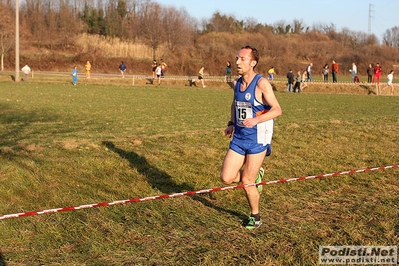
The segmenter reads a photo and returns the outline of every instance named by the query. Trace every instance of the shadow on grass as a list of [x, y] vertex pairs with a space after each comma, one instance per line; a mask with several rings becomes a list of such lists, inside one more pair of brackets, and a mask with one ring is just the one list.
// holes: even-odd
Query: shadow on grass
[[[35, 150], [40, 146], [43, 139], [51, 139], [50, 136], [53, 138], [55, 134], [60, 134], [72, 131], [74, 129], [68, 128], [62, 128], [54, 126], [53, 123], [58, 121], [59, 117], [45, 110], [19, 110], [13, 107], [12, 104], [0, 103], [0, 160], [4, 160], [4, 162], [13, 161], [18, 162], [19, 167], [30, 170], [33, 168], [22, 161], [28, 157], [35, 161], [39, 159], [33, 154], [29, 153]], [[39, 126], [42, 122], [43, 126]]]
[[[160, 190], [163, 194], [170, 194], [183, 192], [190, 191], [194, 191], [194, 188], [187, 184], [186, 183], [181, 185], [177, 184], [170, 175], [159, 169], [149, 164], [146, 158], [132, 151], [127, 151], [120, 149], [115, 146], [113, 142], [107, 141], [103, 141], [102, 144], [110, 150], [118, 154], [122, 158], [128, 161], [131, 167], [137, 169], [138, 172], [147, 178], [153, 188]], [[189, 195], [193, 199], [200, 202], [204, 205], [215, 210], [239, 217], [240, 219], [244, 219], [246, 215], [231, 210], [227, 210], [223, 208], [219, 207], [215, 205], [207, 199], [199, 195]]]
[[6, 266], [5, 258], [3, 254], [1, 252], [0, 254], [0, 266]]
[[[44, 133], [40, 127], [31, 125], [36, 124], [42, 124], [47, 126], [45, 133], [52, 135], [51, 130], [55, 130], [57, 133], [62, 132], [70, 132], [72, 129], [66, 129], [60, 130], [60, 128], [56, 128], [51, 124], [57, 121], [59, 117], [46, 110], [35, 110], [33, 109], [28, 111], [24, 110], [16, 110], [11, 104], [1, 103], [0, 106], [0, 124], [4, 126], [4, 130], [0, 130], [0, 147], [14, 147], [18, 145], [22, 142], [27, 142], [31, 141], [34, 142], [37, 136], [41, 137]], [[29, 134], [24, 133], [27, 130]]]
[[376, 93], [370, 86], [362, 84], [363, 85], [359, 85], [360, 87], [368, 91], [367, 92], [368, 95], [372, 94], [376, 95]]

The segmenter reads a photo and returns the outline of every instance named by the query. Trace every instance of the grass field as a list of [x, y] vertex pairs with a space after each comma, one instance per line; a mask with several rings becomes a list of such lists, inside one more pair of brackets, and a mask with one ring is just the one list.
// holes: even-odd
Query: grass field
[[[28, 84], [0, 81], [0, 215], [204, 189], [223, 186], [219, 180], [219, 172], [229, 141], [222, 133], [229, 118], [229, 107], [232, 97], [232, 90], [212, 87], [205, 89], [174, 86], [121, 86], [91, 83], [74, 86], [62, 81], [56, 82], [35, 80]], [[0, 220], [0, 265], [318, 265], [318, 249], [320, 245], [399, 245], [399, 169], [389, 170], [271, 185], [264, 188], [261, 200], [261, 209], [264, 225], [252, 232], [241, 227], [241, 221], [249, 212], [243, 191], [239, 189], [194, 196], [189, 196], [4, 220]], [[265, 181], [395, 164], [399, 163], [399, 98], [386, 96], [312, 93], [291, 94], [276, 92], [284, 114], [276, 120], [273, 154], [264, 161]]]

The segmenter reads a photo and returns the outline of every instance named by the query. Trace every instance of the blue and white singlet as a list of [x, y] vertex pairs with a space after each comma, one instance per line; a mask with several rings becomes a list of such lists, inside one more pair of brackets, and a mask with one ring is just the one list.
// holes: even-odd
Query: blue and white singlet
[[260, 144], [264, 146], [271, 143], [273, 133], [274, 119], [259, 123], [255, 126], [251, 128], [247, 128], [242, 124], [245, 119], [252, 118], [263, 114], [269, 111], [271, 107], [260, 102], [255, 98], [255, 92], [259, 79], [263, 77], [257, 73], [245, 91], [240, 91], [242, 81], [242, 77], [238, 79], [235, 88], [235, 127], [233, 139], [242, 140], [249, 142]]

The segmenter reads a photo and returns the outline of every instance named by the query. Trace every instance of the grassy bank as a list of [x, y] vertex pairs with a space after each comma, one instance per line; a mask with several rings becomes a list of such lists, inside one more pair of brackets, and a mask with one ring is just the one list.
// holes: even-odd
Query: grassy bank
[[[221, 164], [229, 142], [222, 133], [229, 116], [229, 107], [232, 97], [231, 90], [223, 87], [202, 89], [167, 83], [161, 86], [120, 84], [115, 82], [96, 82], [82, 79], [78, 86], [71, 86], [66, 76], [65, 80], [47, 78], [44, 82], [32, 80], [29, 84], [0, 81], [0, 181], [2, 214], [6, 214], [203, 189], [223, 186], [218, 178]], [[399, 190], [398, 169], [267, 186], [264, 190], [260, 204], [264, 225], [254, 232], [241, 228], [241, 221], [249, 212], [243, 191], [237, 190], [146, 202], [5, 220], [0, 221], [0, 265], [250, 265], [318, 265], [318, 245], [397, 245], [399, 241]], [[394, 164], [398, 163], [399, 125], [397, 97], [376, 97], [367, 93], [351, 94], [316, 93], [286, 94], [279, 90], [275, 93], [283, 109], [283, 116], [276, 120], [273, 155], [265, 160], [266, 180], [271, 180]]]

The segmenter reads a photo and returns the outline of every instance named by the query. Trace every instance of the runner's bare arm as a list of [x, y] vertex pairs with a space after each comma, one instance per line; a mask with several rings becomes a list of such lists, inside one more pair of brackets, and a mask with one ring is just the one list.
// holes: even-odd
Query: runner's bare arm
[[271, 106], [270, 110], [259, 116], [250, 119], [246, 119], [243, 123], [245, 127], [252, 127], [259, 123], [267, 121], [276, 118], [282, 114], [282, 110], [273, 91], [273, 89], [269, 81], [265, 78], [261, 78], [258, 82], [256, 90], [256, 98], [264, 104]]

